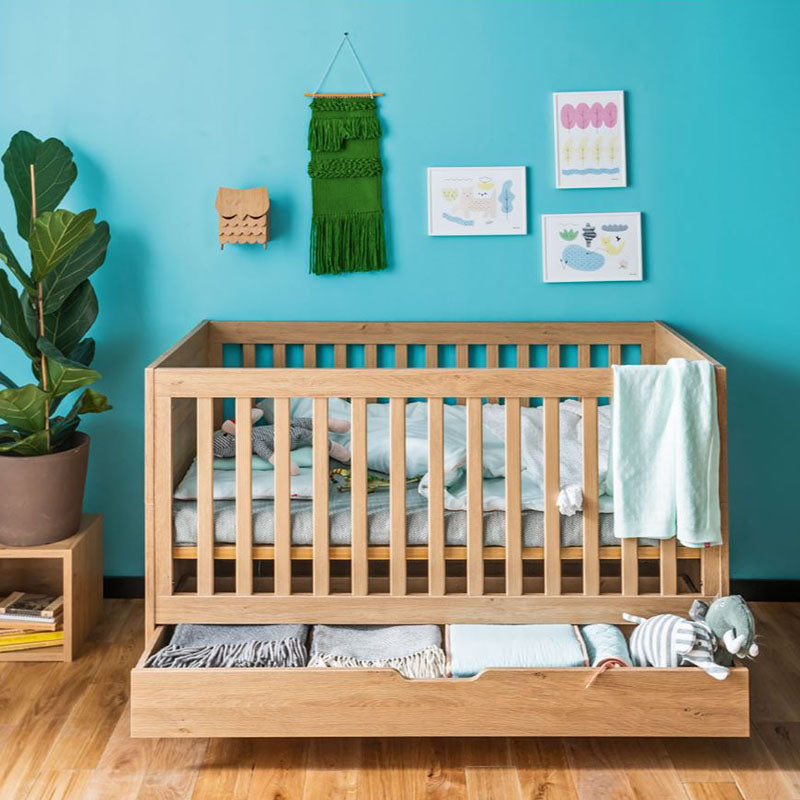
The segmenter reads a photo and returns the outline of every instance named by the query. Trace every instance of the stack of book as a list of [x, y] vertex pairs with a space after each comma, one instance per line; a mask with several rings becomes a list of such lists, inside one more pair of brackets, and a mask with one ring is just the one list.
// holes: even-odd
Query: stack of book
[[0, 600], [0, 653], [62, 645], [64, 636], [63, 625], [63, 596], [25, 593], [17, 591]]

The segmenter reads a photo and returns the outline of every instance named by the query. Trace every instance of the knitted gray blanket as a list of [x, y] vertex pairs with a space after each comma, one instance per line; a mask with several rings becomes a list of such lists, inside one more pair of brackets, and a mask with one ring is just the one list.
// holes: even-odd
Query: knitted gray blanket
[[148, 659], [146, 667], [188, 668], [193, 667], [301, 667], [306, 665], [308, 625], [232, 625], [178, 624], [169, 644]]
[[441, 646], [442, 642], [441, 631], [437, 625], [412, 625], [378, 626], [374, 625], [340, 626], [316, 625], [313, 630], [309, 667], [391, 667], [407, 678], [439, 678], [445, 675], [445, 655]]

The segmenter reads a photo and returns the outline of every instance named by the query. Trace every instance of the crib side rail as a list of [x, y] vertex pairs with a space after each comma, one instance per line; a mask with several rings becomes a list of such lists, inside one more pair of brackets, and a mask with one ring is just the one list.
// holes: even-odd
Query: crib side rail
[[[712, 550], [689, 550], [670, 540], [658, 546], [639, 547], [636, 540], [622, 540], [617, 547], [599, 547], [597, 401], [613, 393], [612, 370], [581, 366], [572, 368], [522, 369], [414, 369], [158, 368], [151, 373], [153, 413], [153, 570], [148, 576], [153, 608], [152, 621], [163, 624], [185, 621], [428, 622], [529, 621], [542, 614], [550, 621], [617, 621], [622, 610], [645, 615], [667, 611], [684, 614], [692, 596], [711, 595], [704, 585], [693, 592], [677, 591], [679, 564], [701, 565], [702, 575], [719, 574], [719, 560], [704, 566]], [[584, 410], [583, 461], [584, 514], [581, 546], [562, 547], [557, 497], [559, 490], [559, 399], [579, 397]], [[253, 399], [268, 396], [275, 400], [274, 538], [270, 544], [254, 544], [249, 410]], [[291, 539], [292, 512], [289, 439], [290, 401], [294, 397], [311, 397], [316, 430], [313, 449], [313, 542], [296, 546]], [[329, 397], [351, 398], [351, 541], [345, 546], [330, 543], [328, 456], [326, 426]], [[520, 476], [520, 413], [530, 397], [542, 399], [544, 426], [544, 529], [541, 547], [524, 547]], [[234, 544], [222, 545], [214, 542], [213, 465], [211, 450], [214, 400], [222, 397], [235, 398], [237, 425]], [[427, 512], [427, 545], [410, 545], [406, 539], [405, 406], [410, 399], [426, 400], [431, 483]], [[482, 409], [485, 399], [501, 399], [505, 409], [506, 514], [503, 546], [484, 545]], [[465, 398], [467, 507], [465, 544], [449, 545], [445, 536], [443, 423], [449, 398]], [[372, 398], [388, 399], [390, 433], [389, 540], [386, 545], [372, 545], [368, 529], [367, 418]], [[172, 538], [173, 489], [185, 463], [197, 453], [197, 546], [174, 548]], [[656, 567], [654, 575], [642, 568], [646, 561]]]

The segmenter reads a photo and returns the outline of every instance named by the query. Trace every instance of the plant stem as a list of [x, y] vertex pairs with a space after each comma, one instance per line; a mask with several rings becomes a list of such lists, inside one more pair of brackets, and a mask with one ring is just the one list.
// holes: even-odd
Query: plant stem
[[[45, 334], [45, 326], [43, 306], [43, 290], [41, 282], [37, 282], [37, 316], [39, 337], [43, 338]], [[30, 168], [31, 198], [31, 228], [33, 231], [33, 225], [37, 215], [35, 179], [35, 166], [31, 163]], [[40, 366], [42, 389], [47, 393], [48, 387], [47, 360], [45, 354], [40, 351]], [[45, 429], [47, 436], [47, 452], [50, 453], [50, 400], [45, 399]]]

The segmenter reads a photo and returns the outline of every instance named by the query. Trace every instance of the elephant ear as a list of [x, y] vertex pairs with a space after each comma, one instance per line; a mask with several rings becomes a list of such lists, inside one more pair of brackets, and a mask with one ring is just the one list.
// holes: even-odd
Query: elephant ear
[[690, 618], [698, 622], [705, 622], [707, 613], [709, 608], [708, 604], [700, 600], [695, 600], [692, 604], [689, 613]]

